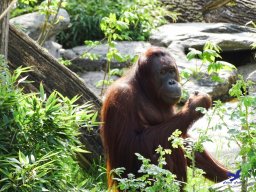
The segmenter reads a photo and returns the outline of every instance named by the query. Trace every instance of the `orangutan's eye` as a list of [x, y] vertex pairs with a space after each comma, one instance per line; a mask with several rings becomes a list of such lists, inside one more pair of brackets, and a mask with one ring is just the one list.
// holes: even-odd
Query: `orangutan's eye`
[[176, 72], [175, 68], [170, 68], [169, 71], [171, 73], [175, 73], [173, 72], [177, 73]]
[[165, 75], [168, 71], [165, 69], [161, 69], [160, 73], [161, 75]]

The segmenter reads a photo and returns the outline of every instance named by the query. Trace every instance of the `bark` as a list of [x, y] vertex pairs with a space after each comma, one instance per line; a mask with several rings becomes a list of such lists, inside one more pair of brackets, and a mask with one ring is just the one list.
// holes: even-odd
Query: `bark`
[[9, 12], [6, 12], [5, 14], [5, 9], [6, 11], [10, 2], [10, 0], [0, 0], [0, 54], [4, 55], [7, 59], [8, 40], [9, 26]]
[[256, 0], [237, 0], [235, 4], [231, 5], [228, 4], [219, 8], [212, 10], [209, 11], [205, 13], [204, 18], [206, 22], [216, 22], [231, 23], [243, 25], [251, 21], [256, 21], [256, 11], [255, 13], [256, 7]]
[[[35, 83], [29, 83], [27, 88], [26, 86], [24, 91], [37, 91], [40, 82], [43, 82], [44, 87], [47, 94], [49, 95], [52, 91], [56, 90], [65, 96], [71, 98], [77, 95], [81, 96], [77, 103], [82, 104], [89, 101], [94, 104], [96, 110], [99, 110], [101, 106], [101, 102], [86, 86], [83, 81], [80, 80], [78, 76], [63, 65], [59, 64], [57, 60], [50, 55], [41, 47], [34, 41], [22, 32], [18, 31], [12, 26], [10, 26], [9, 37], [8, 57], [9, 65], [12, 70], [20, 66], [27, 67], [32, 67], [32, 71], [28, 73], [29, 77], [27, 78]], [[99, 137], [98, 130], [88, 132], [86, 128], [81, 130], [82, 132], [82, 137], [81, 139], [87, 150], [89, 150], [91, 153], [84, 155], [78, 154], [81, 160], [81, 164], [86, 165], [90, 165], [96, 157], [98, 159], [102, 152], [101, 142]]]
[[180, 14], [178, 17], [177, 23], [178, 22], [202, 22], [203, 20], [203, 15], [202, 13], [203, 7], [205, 4], [204, 0], [163, 0], [161, 1], [165, 4], [171, 5], [170, 11], [174, 11]]
[[214, 22], [212, 23], [218, 22], [231, 23], [244, 25], [250, 21], [255, 21], [256, 17], [256, 0], [238, 0], [234, 1], [230, 0], [185, 0], [182, 1], [178, 0], [161, 0], [166, 4], [174, 6], [169, 10], [175, 11], [181, 14], [178, 18], [178, 22]]

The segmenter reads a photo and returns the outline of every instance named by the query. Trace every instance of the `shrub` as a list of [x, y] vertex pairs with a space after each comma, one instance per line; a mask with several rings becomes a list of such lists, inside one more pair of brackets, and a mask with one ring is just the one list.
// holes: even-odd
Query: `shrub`
[[108, 16], [110, 12], [116, 13], [120, 12], [121, 9], [125, 1], [121, 0], [122, 1], [112, 0], [90, 0], [86, 1], [80, 0], [67, 0], [67, 4], [65, 8], [70, 15], [71, 23], [71, 27], [62, 32], [58, 35], [58, 39], [60, 43], [64, 45], [64, 47], [73, 47], [77, 45], [82, 45], [86, 39], [87, 40], [94, 39], [92, 40], [101, 39], [104, 37], [103, 33], [100, 29], [100, 22], [103, 17]]
[[91, 105], [87, 104], [78, 107], [75, 103], [78, 97], [71, 99], [67, 98], [55, 91], [47, 97], [45, 93], [42, 85], [40, 85], [40, 92], [25, 94], [16, 86], [26, 80], [26, 78], [18, 79], [21, 73], [30, 70], [27, 68], [18, 68], [12, 75], [1, 56], [0, 63], [0, 127], [1, 131], [0, 138], [0, 191], [8, 191], [12, 192], [17, 191], [21, 192], [26, 191], [72, 191], [76, 188], [76, 191], [82, 190], [86, 182], [84, 173], [77, 163], [75, 156], [76, 152], [86, 152], [81, 146], [78, 138], [79, 134], [79, 127], [89, 127], [92, 125], [91, 120], [95, 118], [95, 114], [92, 112]]
[[126, 1], [122, 0], [119, 1], [115, 0], [91, 0], [84, 2], [80, 0], [68, 0], [66, 8], [70, 15], [71, 19], [71, 27], [59, 34], [58, 39], [65, 47], [72, 47], [77, 45], [81, 45], [86, 40], [96, 40], [101, 39], [105, 36], [100, 28], [101, 21], [104, 17], [108, 17], [110, 14], [115, 14], [118, 20], [122, 20], [129, 24], [129, 28], [121, 32], [122, 36], [126, 36], [125, 40], [148, 40], [149, 32], [154, 28], [166, 22], [164, 16], [168, 15], [174, 19], [176, 19], [176, 14], [168, 12], [166, 8], [162, 6], [159, 0], [130, 0]]
[[[135, 153], [138, 158], [142, 163], [141, 168], [137, 171], [142, 175], [136, 178], [133, 174], [128, 174], [128, 178], [119, 178], [117, 177], [113, 179], [117, 181], [118, 181], [118, 188], [122, 190], [123, 191], [129, 191], [133, 192], [137, 191], [148, 192], [162, 191], [171, 192], [176, 192], [180, 191], [180, 182], [176, 180], [176, 176], [169, 171], [163, 168], [166, 164], [165, 157], [165, 155], [169, 154], [170, 155], [171, 154], [171, 150], [167, 149], [163, 149], [160, 145], [156, 150], [156, 152], [159, 156], [158, 161], [158, 165], [152, 164], [150, 160], [137, 153]], [[121, 175], [124, 170], [124, 168], [117, 168], [112, 171], [112, 174], [119, 176]]]
[[33, 12], [38, 10], [38, 5], [44, 1], [45, 0], [18, 0], [16, 4], [16, 8], [11, 11], [11, 17], [15, 17], [20, 15]]

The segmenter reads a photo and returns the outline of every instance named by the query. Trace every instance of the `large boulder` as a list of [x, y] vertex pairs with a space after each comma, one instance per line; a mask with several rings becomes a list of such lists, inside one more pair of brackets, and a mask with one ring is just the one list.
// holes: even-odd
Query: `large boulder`
[[[32, 12], [34, 13], [30, 13], [19, 16], [11, 19], [10, 23], [21, 29], [30, 37], [35, 40], [37, 40], [41, 32], [43, 24], [44, 24], [45, 20], [45, 15], [38, 12]], [[51, 39], [57, 35], [58, 33], [62, 31], [68, 27], [70, 23], [70, 19], [69, 15], [65, 9], [60, 9], [57, 18], [59, 18], [59, 21], [53, 27], [49, 32], [47, 40]], [[53, 16], [50, 16], [50, 22], [53, 18]]]
[[154, 45], [164, 46], [166, 47], [170, 46], [174, 42], [180, 42], [184, 48], [192, 47], [197, 48], [202, 48], [206, 41], [212, 41], [216, 43], [221, 47], [223, 51], [233, 51], [246, 50], [251, 49], [251, 44], [255, 42], [256, 33], [255, 29], [238, 25], [233, 24], [221, 23], [176, 23], [164, 25], [160, 27], [153, 31], [150, 37], [150, 42]]

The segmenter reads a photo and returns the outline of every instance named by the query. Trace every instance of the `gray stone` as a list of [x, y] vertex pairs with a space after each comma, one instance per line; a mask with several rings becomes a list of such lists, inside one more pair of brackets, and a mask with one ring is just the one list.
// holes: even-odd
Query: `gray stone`
[[46, 49], [47, 49], [47, 50], [52, 56], [56, 58], [60, 58], [60, 54], [62, 49], [62, 45], [59, 44], [53, 41], [47, 41], [45, 42], [43, 47]]
[[247, 79], [248, 78], [250, 74], [252, 74], [253, 71], [256, 71], [256, 63], [251, 63], [253, 64], [248, 64], [241, 66], [237, 68], [238, 70], [238, 74], [242, 75], [244, 79]]
[[[41, 30], [45, 20], [45, 15], [43, 15], [38, 12], [33, 12], [35, 13], [31, 13], [19, 16], [11, 19], [10, 22], [12, 24], [16, 26], [22, 30], [29, 36], [33, 39], [36, 40], [37, 40], [41, 32]], [[69, 15], [66, 10], [62, 9], [61, 8], [58, 14], [59, 22], [50, 30], [47, 41], [48, 40], [52, 38], [62, 31], [68, 27], [70, 23], [70, 19]], [[53, 19], [53, 16], [51, 16], [50, 19]]]
[[254, 84], [253, 83], [252, 87], [249, 88], [249, 94], [256, 96], [256, 70], [254, 71], [248, 75], [247, 80], [249, 80], [253, 82]]
[[223, 51], [246, 50], [251, 50], [251, 44], [255, 42], [256, 34], [256, 30], [251, 28], [232, 24], [216, 23], [176, 23], [164, 25], [158, 28], [151, 33], [150, 38], [150, 43], [154, 45], [169, 47], [174, 41], [175, 43], [180, 42], [184, 48], [194, 47], [195, 48], [202, 48], [206, 41], [211, 41], [217, 43], [221, 47]]
[[85, 83], [90, 90], [96, 95], [100, 97], [101, 95], [101, 89], [100, 87], [96, 87], [97, 82], [100, 82], [98, 81], [103, 80], [104, 76], [104, 72], [100, 71], [90, 71], [86, 72], [86, 71], [79, 75], [80, 77]]
[[[71, 69], [77, 72], [88, 71], [92, 71], [101, 70], [105, 69], [106, 59], [106, 55], [108, 51], [108, 45], [106, 44], [102, 44], [94, 47], [93, 48], [89, 46], [80, 46], [65, 50], [61, 54], [64, 59], [67, 59], [72, 60], [72, 64]], [[144, 51], [145, 51], [146, 48], [150, 47], [150, 44], [146, 42], [129, 42], [123, 41], [121, 42], [116, 42], [116, 47], [119, 52], [123, 55], [129, 55], [131, 58], [139, 54]], [[111, 67], [113, 68], [117, 68], [126, 67], [132, 64], [128, 62], [122, 62], [112, 61], [111, 63]], [[95, 60], [91, 60], [86, 58], [81, 58], [81, 55], [86, 52], [87, 52], [98, 55], [99, 59]]]
[[256, 83], [256, 70], [254, 71], [248, 75], [248, 76], [247, 80], [250, 80]]
[[[105, 75], [104, 71], [86, 71], [80, 74], [79, 75], [79, 76], [85, 83], [90, 90], [96, 95], [100, 97], [102, 96], [102, 89], [101, 87], [97, 87], [96, 84], [100, 81], [104, 79], [104, 75]], [[110, 79], [114, 81], [115, 80], [119, 78], [120, 77], [115, 76], [111, 76]], [[103, 92], [104, 94], [104, 91]]]

